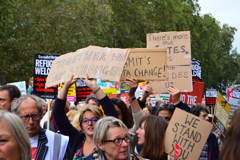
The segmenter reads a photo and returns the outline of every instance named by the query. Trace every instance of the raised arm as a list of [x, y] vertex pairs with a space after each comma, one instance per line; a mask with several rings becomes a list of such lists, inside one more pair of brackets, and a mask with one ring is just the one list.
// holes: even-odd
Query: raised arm
[[86, 73], [86, 76], [84, 80], [85, 84], [93, 91], [102, 107], [106, 116], [112, 116], [118, 118], [118, 114], [117, 110], [116, 110], [114, 105], [107, 95], [106, 95], [98, 85], [95, 79], [90, 79], [88, 75]]
[[123, 82], [126, 84], [130, 87], [128, 95], [129, 95], [130, 105], [131, 105], [132, 113], [136, 113], [140, 111], [141, 110], [142, 110], [135, 96], [135, 92], [138, 86], [138, 80], [135, 78], [125, 78], [127, 79]]
[[190, 113], [192, 113], [192, 111], [190, 107], [185, 103], [184, 103], [180, 100], [180, 96], [181, 92], [180, 91], [176, 86], [172, 85], [172, 86], [168, 88], [169, 95], [170, 94], [171, 94], [174, 102], [174, 106], [181, 109], [186, 111]]
[[145, 106], [147, 98], [152, 94], [152, 88], [147, 84], [149, 83], [147, 80], [146, 85], [143, 90], [142, 96], [138, 99], [138, 102], [141, 108], [143, 109]]

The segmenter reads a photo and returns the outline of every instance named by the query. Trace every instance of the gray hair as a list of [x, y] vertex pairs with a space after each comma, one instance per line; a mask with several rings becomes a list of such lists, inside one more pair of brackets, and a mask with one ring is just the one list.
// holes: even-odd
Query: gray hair
[[86, 97], [85, 102], [87, 104], [89, 103], [89, 99], [90, 101], [91, 99], [95, 101], [99, 107], [100, 105], [100, 104], [95, 94], [91, 93], [90, 95]]
[[94, 132], [93, 137], [94, 144], [97, 149], [99, 153], [99, 154], [103, 155], [103, 153], [99, 147], [98, 147], [97, 143], [99, 143], [99, 142], [103, 144], [105, 143], [104, 140], [107, 140], [108, 136], [108, 131], [110, 128], [119, 127], [123, 128], [126, 132], [126, 133], [131, 134], [125, 124], [120, 120], [114, 117], [108, 116], [106, 117], [104, 117], [99, 120], [98, 121], [94, 128]]
[[16, 115], [7, 111], [0, 110], [0, 123], [5, 123], [5, 121], [8, 125], [11, 133], [15, 138], [19, 147], [21, 156], [21, 160], [31, 160], [31, 147], [28, 134], [22, 120]]
[[42, 109], [43, 103], [40, 97], [39, 97], [35, 95], [22, 95], [22, 96], [17, 99], [17, 100], [12, 103], [11, 108], [11, 112], [15, 113], [15, 114], [19, 115], [19, 107], [23, 101], [27, 99], [28, 98], [29, 98], [33, 99], [36, 103], [37, 104], [39, 113], [42, 113]]

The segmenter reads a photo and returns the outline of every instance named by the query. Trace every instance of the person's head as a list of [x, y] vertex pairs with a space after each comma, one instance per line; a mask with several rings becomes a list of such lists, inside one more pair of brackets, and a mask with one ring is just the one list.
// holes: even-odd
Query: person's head
[[96, 123], [99, 119], [103, 117], [103, 113], [97, 106], [89, 105], [89, 104], [80, 108], [75, 116], [74, 115], [73, 121], [72, 123], [74, 127], [83, 132], [88, 136], [92, 136], [93, 134], [94, 128], [96, 124]]
[[45, 100], [43, 99], [41, 99], [43, 103], [42, 108], [43, 113], [45, 113], [47, 108], [47, 104]]
[[0, 158], [6, 159], [17, 160], [30, 160], [31, 158], [31, 148], [28, 135], [23, 124], [22, 120], [16, 115], [7, 111], [0, 111]]
[[160, 107], [158, 107], [158, 108], [155, 115], [159, 116], [163, 118], [169, 123], [173, 114], [175, 109], [173, 105], [169, 104], [171, 105], [167, 104], [169, 105], [165, 104], [164, 104]]
[[155, 104], [157, 106], [161, 106], [159, 105], [165, 102], [162, 100], [157, 100]]
[[118, 118], [123, 121], [123, 122], [128, 128], [132, 128], [134, 123], [133, 121], [133, 117], [130, 111], [125, 103], [119, 98], [112, 98], [111, 100], [113, 103], [117, 111], [119, 116]]
[[136, 132], [136, 133], [138, 137], [138, 144], [143, 145], [143, 148], [140, 154], [142, 157], [155, 160], [160, 159], [161, 159], [164, 153], [164, 137], [166, 129], [168, 124], [164, 118], [158, 116], [150, 115], [149, 116], [145, 116], [140, 120], [139, 124], [139, 128]]
[[146, 106], [143, 108], [144, 114], [145, 115], [150, 115], [152, 110], [152, 106]]
[[33, 85], [34, 77], [31, 77], [29, 80], [29, 87], [32, 87]]
[[94, 105], [99, 107], [100, 105], [100, 104], [97, 99], [95, 95], [94, 94], [90, 94], [87, 98], [86, 96], [85, 103], [87, 104]]
[[1, 87], [0, 88], [0, 110], [9, 110], [9, 111], [11, 110], [11, 106], [12, 102], [21, 96], [21, 93], [19, 89], [14, 85], [5, 85]]
[[24, 123], [26, 129], [29, 136], [29, 137], [33, 137], [39, 134], [40, 128], [40, 120], [41, 120], [43, 116], [42, 105], [42, 99], [34, 95], [23, 95], [15, 101], [14, 102], [11, 107], [11, 112], [12, 112], [20, 116], [20, 117]]
[[71, 123], [72, 123], [74, 117], [77, 113], [77, 110], [70, 110], [70, 111], [66, 113], [66, 115]]
[[209, 119], [208, 116], [209, 112], [208, 108], [204, 105], [200, 104], [199, 104], [192, 106], [191, 110], [192, 108], [192, 113], [200, 118], [204, 120], [208, 120]]
[[108, 159], [113, 159], [124, 160], [127, 158], [128, 154], [128, 144], [131, 138], [130, 135], [129, 131], [125, 124], [120, 120], [116, 118], [109, 116], [110, 117], [105, 117], [99, 120], [96, 125], [95, 127], [93, 139], [95, 147], [96, 147], [99, 152], [99, 154], [105, 156], [107, 160]]
[[234, 112], [233, 118], [232, 116], [231, 126], [228, 128], [225, 139], [224, 139], [222, 148], [221, 149], [219, 157], [219, 160], [236, 160], [240, 159], [240, 155], [238, 152], [240, 148], [240, 142], [239, 144], [240, 138], [240, 118], [240, 108]]

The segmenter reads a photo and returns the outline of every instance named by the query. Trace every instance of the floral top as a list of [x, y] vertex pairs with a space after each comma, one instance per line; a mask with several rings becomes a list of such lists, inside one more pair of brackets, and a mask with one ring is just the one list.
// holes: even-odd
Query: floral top
[[93, 149], [91, 153], [91, 154], [86, 157], [83, 153], [83, 146], [84, 142], [83, 142], [79, 149], [78, 149], [74, 155], [73, 160], [93, 160], [97, 159], [99, 155], [98, 156], [98, 152], [96, 148]]

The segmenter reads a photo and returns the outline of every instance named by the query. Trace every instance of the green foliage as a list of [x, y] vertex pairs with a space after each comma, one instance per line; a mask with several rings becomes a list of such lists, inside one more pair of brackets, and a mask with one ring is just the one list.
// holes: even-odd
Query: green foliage
[[236, 29], [226, 24], [222, 26], [210, 15], [199, 15], [200, 7], [196, 0], [128, 0], [33, 0], [3, 0], [0, 5], [1, 11], [0, 35], [1, 39], [0, 50], [0, 65], [1, 69], [0, 74], [5, 76], [5, 83], [27, 80], [33, 75], [33, 58], [35, 53], [50, 54], [63, 54], [75, 51], [80, 48], [86, 47], [90, 45], [95, 45], [105, 47], [134, 48], [141, 47], [146, 48], [146, 34], [168, 31], [184, 31], [191, 30], [192, 57], [201, 61], [203, 69], [203, 80], [206, 84], [206, 87], [214, 87], [219, 83], [228, 83], [234, 81], [239, 72], [237, 69], [240, 64], [239, 56], [236, 49], [231, 52], [233, 39]]

